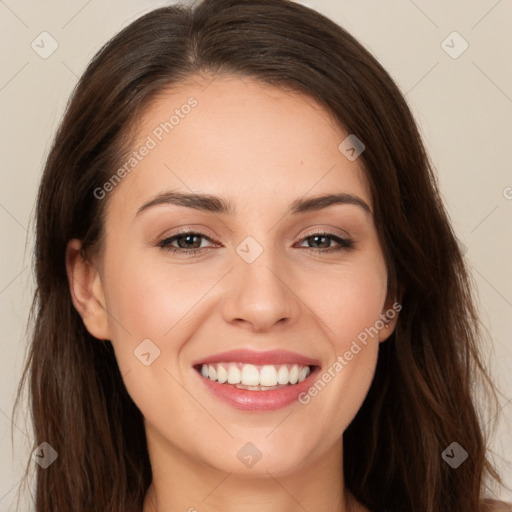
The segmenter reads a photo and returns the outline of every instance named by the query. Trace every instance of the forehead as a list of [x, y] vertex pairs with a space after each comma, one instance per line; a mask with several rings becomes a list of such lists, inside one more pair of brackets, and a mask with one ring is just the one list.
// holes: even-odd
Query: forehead
[[223, 195], [234, 202], [258, 202], [260, 207], [266, 203], [289, 202], [308, 193], [317, 194], [337, 191], [358, 194], [371, 206], [371, 197], [364, 169], [358, 160], [351, 161], [339, 150], [339, 145], [347, 136], [328, 111], [312, 98], [293, 91], [274, 87], [257, 80], [233, 75], [212, 77], [197, 76], [163, 91], [148, 106], [135, 127], [136, 139], [131, 157], [133, 165], [113, 194], [123, 196], [123, 203], [139, 202], [167, 189]]

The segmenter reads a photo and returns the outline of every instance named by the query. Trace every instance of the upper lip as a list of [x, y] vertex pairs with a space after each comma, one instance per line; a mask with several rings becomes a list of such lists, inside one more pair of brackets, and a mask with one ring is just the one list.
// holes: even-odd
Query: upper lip
[[202, 364], [208, 364], [224, 362], [237, 362], [257, 365], [274, 364], [298, 364], [306, 366], [319, 366], [319, 361], [300, 354], [285, 350], [253, 351], [245, 349], [236, 349], [234, 350], [217, 353], [198, 360], [192, 363], [194, 366]]

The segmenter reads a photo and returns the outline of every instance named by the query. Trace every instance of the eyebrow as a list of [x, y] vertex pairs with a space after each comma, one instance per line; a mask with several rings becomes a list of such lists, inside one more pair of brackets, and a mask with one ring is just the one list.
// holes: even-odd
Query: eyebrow
[[[191, 208], [210, 213], [222, 214], [232, 216], [236, 214], [237, 210], [235, 205], [231, 202], [218, 196], [208, 194], [184, 193], [172, 191], [168, 191], [159, 194], [155, 197], [141, 206], [138, 210], [136, 215], [156, 206], [169, 204]], [[316, 211], [335, 205], [346, 204], [360, 207], [372, 216], [372, 211], [367, 203], [359, 197], [348, 193], [336, 193], [304, 198], [300, 198], [293, 201], [287, 213], [292, 215]]]

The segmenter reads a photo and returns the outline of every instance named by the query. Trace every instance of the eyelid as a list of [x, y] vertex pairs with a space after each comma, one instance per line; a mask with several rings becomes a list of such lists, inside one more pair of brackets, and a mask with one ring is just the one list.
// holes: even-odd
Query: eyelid
[[348, 232], [335, 227], [330, 225], [327, 229], [324, 227], [320, 227], [320, 226], [313, 228], [300, 236], [302, 239], [319, 234], [334, 236], [339, 236], [340, 238], [349, 239], [352, 237]]
[[155, 245], [174, 237], [189, 235], [199, 235], [207, 239], [212, 242], [215, 242], [216, 237], [208, 233], [206, 227], [201, 226], [197, 228], [194, 226], [184, 228], [180, 228], [176, 231], [171, 230], [170, 233], [166, 233], [165, 235], [160, 235], [156, 238]]

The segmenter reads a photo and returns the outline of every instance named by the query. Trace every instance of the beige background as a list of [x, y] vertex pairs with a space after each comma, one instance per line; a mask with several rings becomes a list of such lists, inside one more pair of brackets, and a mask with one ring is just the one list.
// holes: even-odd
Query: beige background
[[[511, 170], [512, 120], [512, 0], [417, 1], [407, 0], [312, 0], [303, 2], [337, 21], [369, 48], [394, 78], [404, 93], [417, 119], [439, 176], [442, 191], [459, 238], [467, 249], [467, 255], [479, 291], [482, 319], [492, 338], [494, 349], [485, 351], [495, 379], [503, 391], [501, 418], [493, 445], [496, 463], [502, 470], [506, 483], [512, 488], [512, 330], [509, 323], [512, 316], [512, 174]], [[21, 415], [15, 419], [14, 451], [11, 444], [11, 431], [13, 399], [27, 345], [25, 330], [32, 289], [31, 253], [34, 200], [43, 163], [70, 92], [88, 62], [104, 42], [121, 28], [148, 10], [169, 3], [162, 1], [119, 0], [27, 1], [0, 0], [0, 107], [1, 111], [0, 144], [0, 229], [1, 249], [0, 286], [0, 454], [0, 511], [14, 510], [14, 500], [28, 453], [30, 429], [28, 419]], [[58, 49], [44, 60], [30, 46], [44, 30], [58, 42]], [[443, 47], [456, 56], [466, 40], [469, 46], [459, 57], [453, 59]], [[506, 491], [501, 496], [512, 501], [512, 492]], [[453, 35], [443, 42], [455, 30], [462, 36]]]

